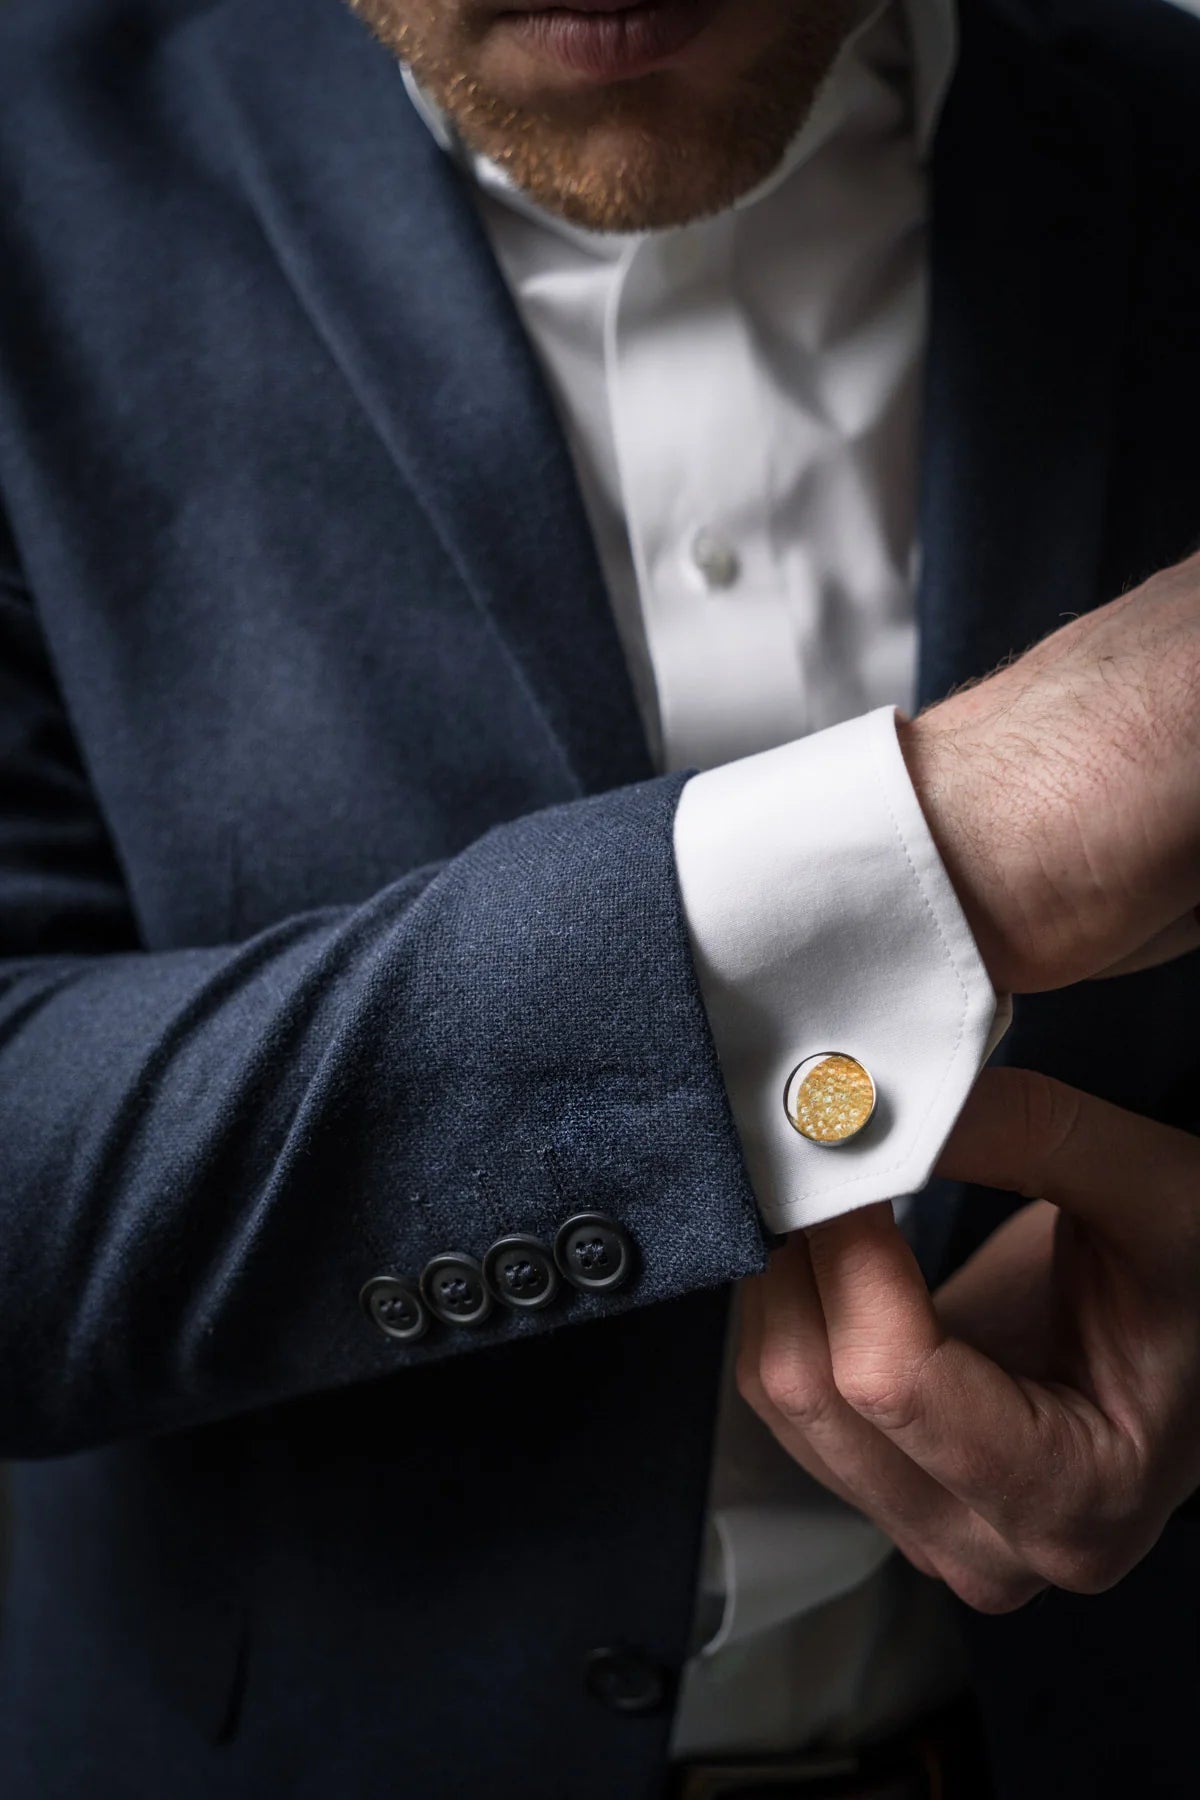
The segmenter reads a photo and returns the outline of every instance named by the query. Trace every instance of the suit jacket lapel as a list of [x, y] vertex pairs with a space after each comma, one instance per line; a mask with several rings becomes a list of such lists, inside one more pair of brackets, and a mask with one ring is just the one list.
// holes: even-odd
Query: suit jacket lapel
[[227, 122], [241, 176], [281, 264], [404, 477], [426, 508], [470, 593], [491, 618], [580, 788], [599, 790], [649, 774], [648, 754], [570, 457], [552, 403], [461, 176], [415, 115], [396, 65], [338, 0], [243, 0], [218, 6], [192, 27], [203, 78]]
[[1112, 597], [1100, 591], [1115, 363], [1121, 345], [1130, 257], [1131, 164], [1128, 119], [1112, 98], [1064, 66], [1050, 25], [1035, 39], [982, 0], [964, 4], [962, 59], [935, 149], [933, 179], [933, 289], [922, 510], [921, 695], [927, 703], [1036, 640], [1071, 615]]

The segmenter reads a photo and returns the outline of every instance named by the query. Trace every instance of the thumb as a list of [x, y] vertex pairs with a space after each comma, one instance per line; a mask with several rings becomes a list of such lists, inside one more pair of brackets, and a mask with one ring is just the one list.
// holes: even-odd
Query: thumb
[[1131, 1113], [1044, 1075], [1025, 1070], [986, 1070], [974, 1088], [945, 1147], [936, 1172], [942, 1176], [1047, 1200], [1117, 1242], [1136, 1245], [1186, 1229], [1194, 1234], [1200, 1197], [1200, 1143], [1188, 1134]]

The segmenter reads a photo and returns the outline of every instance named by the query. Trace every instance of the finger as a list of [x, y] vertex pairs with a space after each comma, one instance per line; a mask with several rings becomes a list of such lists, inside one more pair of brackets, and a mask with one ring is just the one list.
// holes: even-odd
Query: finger
[[[776, 1288], [792, 1289], [793, 1239], [788, 1246], [774, 1253], [767, 1274], [745, 1280], [741, 1285], [740, 1338], [737, 1372], [738, 1389], [746, 1402], [799, 1466], [856, 1510], [862, 1510], [859, 1500], [821, 1457], [798, 1424], [795, 1413], [790, 1416], [768, 1396], [764, 1382], [764, 1363], [777, 1370], [787, 1352], [773, 1347], [768, 1355], [765, 1351], [765, 1320], [770, 1297]], [[810, 1378], [823, 1369], [826, 1388], [834, 1392], [823, 1322], [813, 1290], [813, 1302], [818, 1314], [819, 1343], [797, 1322], [790, 1322], [788, 1343], [792, 1355], [802, 1356]], [[803, 1282], [797, 1292], [797, 1306], [802, 1311], [805, 1305]]]
[[742, 1398], [790, 1458], [806, 1473], [853, 1510], [863, 1514], [894, 1543], [895, 1547], [920, 1573], [931, 1579], [941, 1579], [939, 1570], [923, 1550], [891, 1529], [881, 1518], [873, 1514], [818, 1453], [803, 1431], [768, 1399], [761, 1378], [762, 1317], [764, 1309], [762, 1293], [769, 1276], [748, 1278], [742, 1285], [741, 1336], [737, 1370], [738, 1386]]
[[886, 1208], [872, 1208], [834, 1221], [809, 1233], [812, 1264], [825, 1316], [836, 1385], [853, 1409], [913, 1462], [992, 1527], [1040, 1575], [1048, 1580], [1046, 1546], [1057, 1542], [1062, 1508], [1096, 1492], [1113, 1433], [1108, 1421], [1081, 1396], [1011, 1376], [977, 1350], [945, 1334], [910, 1250]]
[[[740, 1333], [737, 1378], [738, 1391], [751, 1409], [796, 1463], [822, 1485], [856, 1510], [863, 1510], [857, 1498], [824, 1461], [799, 1428], [768, 1398], [763, 1382], [764, 1317], [768, 1289], [775, 1281], [787, 1281], [784, 1252], [775, 1252], [768, 1274], [747, 1279], [741, 1284]], [[828, 1349], [823, 1347], [822, 1355], [826, 1369], [828, 1365]], [[827, 1382], [832, 1389], [832, 1374]]]
[[837, 1391], [824, 1319], [805, 1240], [798, 1233], [776, 1257], [757, 1290], [755, 1396], [767, 1423], [790, 1454], [875, 1522], [921, 1571], [945, 1578], [968, 1603], [993, 1611], [1012, 1610], [1045, 1584], [981, 1521], [853, 1410]]
[[[764, 1319], [768, 1286], [780, 1279], [781, 1261], [786, 1252], [779, 1250], [773, 1253], [766, 1274], [743, 1280], [739, 1292], [739, 1350], [737, 1364], [737, 1386], [742, 1398], [764, 1422], [769, 1422], [777, 1416], [764, 1388], [762, 1372], [763, 1365]], [[797, 1457], [808, 1470], [836, 1491], [834, 1479], [822, 1466], [820, 1473], [810, 1465], [820, 1459]]]
[[[836, 1404], [843, 1405], [834, 1388], [825, 1336], [810, 1272], [796, 1284], [791, 1271], [803, 1248], [803, 1239], [794, 1238], [786, 1250], [775, 1253], [768, 1274], [743, 1282], [738, 1383], [743, 1398], [795, 1463], [846, 1504], [870, 1518], [922, 1574], [935, 1579], [939, 1576], [935, 1565], [917, 1545], [901, 1537], [869, 1509], [817, 1451], [793, 1409], [791, 1414], [769, 1399], [763, 1382], [765, 1322], [769, 1299], [775, 1291], [794, 1296], [796, 1318], [777, 1305], [771, 1309], [776, 1327], [782, 1318], [786, 1334], [784, 1350], [773, 1350], [771, 1363], [788, 1352], [803, 1357], [812, 1379], [815, 1371]], [[818, 1332], [811, 1335], [803, 1317], [809, 1305], [816, 1309]]]
[[1050, 1368], [1057, 1342], [1056, 1327], [1059, 1323], [1054, 1290], [1055, 1224], [1062, 1215], [1048, 1203], [1038, 1202], [1022, 1207], [987, 1239], [985, 1244], [937, 1289], [933, 1301], [943, 1330], [984, 1352], [1012, 1373], [1043, 1379]]
[[[871, 1434], [844, 1404], [834, 1382], [824, 1321], [802, 1234], [796, 1234], [772, 1258], [769, 1272], [756, 1283], [753, 1362], [747, 1373], [750, 1400], [798, 1462], [859, 1510], [872, 1512], [874, 1496], [863, 1489], [860, 1470], [837, 1428], [839, 1421], [864, 1440]], [[824, 1448], [834, 1453], [833, 1462], [824, 1453]]]
[[1160, 1245], [1177, 1267], [1197, 1244], [1200, 1227], [1200, 1143], [1189, 1134], [1136, 1115], [1042, 1075], [1020, 1070], [984, 1070], [963, 1110], [938, 1164], [939, 1175], [1047, 1200], [1090, 1225], [1112, 1241], [1131, 1247], [1138, 1262]]

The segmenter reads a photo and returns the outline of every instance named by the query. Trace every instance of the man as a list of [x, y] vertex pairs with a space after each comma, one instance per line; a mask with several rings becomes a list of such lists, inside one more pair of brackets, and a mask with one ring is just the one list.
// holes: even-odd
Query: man
[[[0, 1689], [6, 1793], [623, 1796], [664, 1792], [673, 1746], [685, 1792], [815, 1791], [831, 1743], [864, 1758], [833, 1792], [922, 1792], [907, 1730], [949, 1696], [939, 1592], [962, 1599], [1000, 1794], [1187, 1792], [1197, 1546], [1182, 1504], [1199, 1484], [1194, 1042], [1200, 844], [1196, 403], [1195, 22], [1157, 3], [977, 1], [880, 6], [726, 0], [511, 11], [482, 0], [215, 0], [13, 0], [0, 19], [0, 492], [3, 496], [2, 1452], [19, 1464]], [[730, 1285], [740, 1280], [740, 1400], [722, 1378]], [[887, 1205], [923, 1189], [939, 1158], [944, 1178], [907, 1213], [933, 1301]], [[1019, 993], [1004, 1069], [976, 1079]]]

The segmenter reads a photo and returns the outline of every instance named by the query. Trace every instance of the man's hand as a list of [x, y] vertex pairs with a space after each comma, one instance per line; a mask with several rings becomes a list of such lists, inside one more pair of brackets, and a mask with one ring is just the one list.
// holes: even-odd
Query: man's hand
[[1064, 627], [1015, 662], [901, 727], [901, 744], [926, 816], [995, 986], [1004, 993], [1062, 987], [1124, 963], [1159, 960], [1200, 943], [1194, 908], [1200, 899], [1200, 557], [1194, 557], [1119, 600]]
[[1015, 1216], [932, 1300], [887, 1206], [855, 1213], [791, 1239], [764, 1276], [747, 1283], [739, 1373], [740, 1390], [795, 1459], [874, 1520], [920, 1570], [939, 1577], [981, 1611], [1011, 1611], [1048, 1585], [1088, 1594], [1113, 1586], [1153, 1546], [1173, 1509], [1200, 1484], [1200, 1142], [1043, 1078], [1014, 1071], [985, 1072], [945, 1151], [942, 1174], [1041, 1198]]

